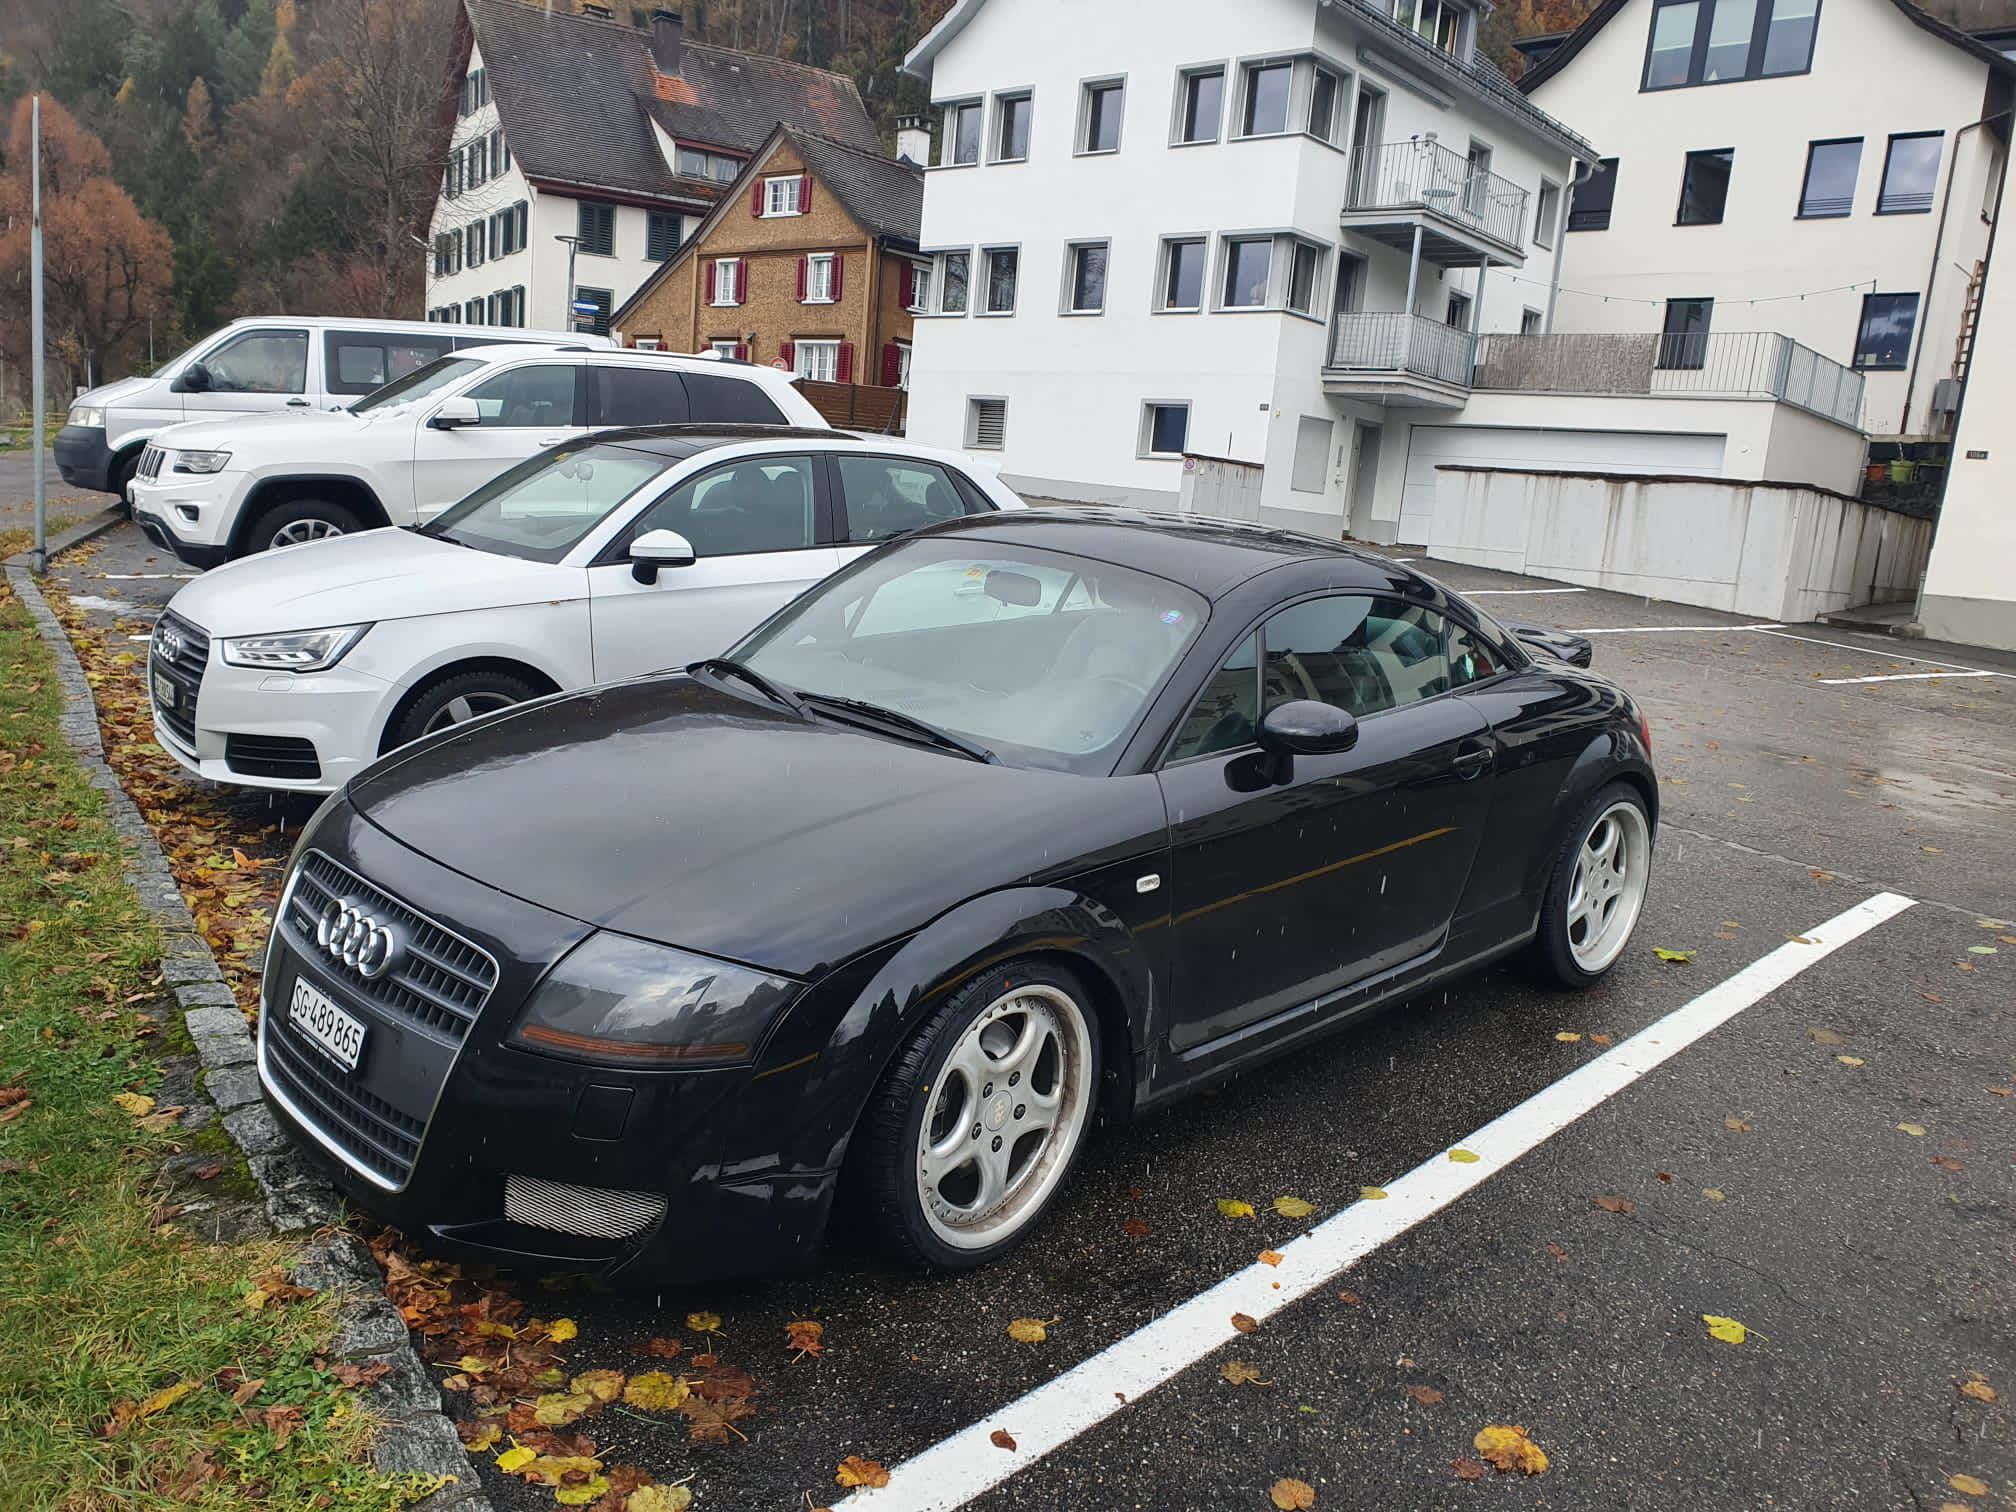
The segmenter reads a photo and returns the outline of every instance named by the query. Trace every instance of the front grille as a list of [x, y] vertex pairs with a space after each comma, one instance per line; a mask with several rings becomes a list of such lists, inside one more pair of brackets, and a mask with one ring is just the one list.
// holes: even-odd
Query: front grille
[[291, 779], [314, 780], [322, 776], [318, 756], [312, 741], [303, 738], [227, 734], [226, 739], [226, 764], [233, 772], [243, 775]]
[[[209, 658], [210, 641], [206, 632], [172, 612], [164, 612], [156, 623], [150, 643], [150, 667], [149, 694], [155, 712], [172, 733], [193, 749], [196, 743], [196, 715], [201, 686]], [[175, 694], [172, 705], [164, 702], [156, 680], [171, 686]]]
[[[394, 1015], [459, 1044], [497, 983], [498, 963], [486, 952], [379, 889], [319, 851], [308, 852], [292, 879], [283, 920], [297, 950], [340, 978], [349, 991]], [[403, 948], [391, 970], [374, 980], [343, 964], [316, 943], [317, 923], [328, 907], [351, 903], [395, 931]]]
[[505, 1215], [512, 1221], [552, 1231], [584, 1237], [627, 1239], [645, 1230], [662, 1218], [668, 1205], [665, 1196], [650, 1193], [564, 1185], [513, 1174], [506, 1179]]
[[140, 478], [151, 479], [158, 477], [165, 455], [162, 449], [150, 443], [144, 449], [135, 474]]
[[315, 1051], [297, 1046], [291, 1026], [283, 1029], [277, 1013], [264, 1029], [267, 1070], [287, 1098], [353, 1161], [398, 1187], [409, 1177], [425, 1125], [367, 1091], [331, 1068], [317, 1063]]

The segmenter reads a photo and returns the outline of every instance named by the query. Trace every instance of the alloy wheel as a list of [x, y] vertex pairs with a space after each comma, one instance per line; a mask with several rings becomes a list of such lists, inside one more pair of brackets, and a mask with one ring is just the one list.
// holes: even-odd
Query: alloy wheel
[[1650, 832], [1644, 812], [1635, 802], [1618, 801], [1596, 818], [1577, 852], [1566, 905], [1567, 940], [1576, 965], [1586, 973], [1600, 973], [1613, 963], [1631, 936], [1644, 901], [1650, 867]]
[[444, 705], [427, 721], [422, 734], [431, 734], [450, 728], [482, 715], [511, 706], [518, 701], [509, 694], [482, 691], [457, 696]]
[[290, 522], [275, 531], [269, 542], [269, 549], [278, 549], [341, 535], [342, 529], [330, 521], [313, 518], [307, 518]]

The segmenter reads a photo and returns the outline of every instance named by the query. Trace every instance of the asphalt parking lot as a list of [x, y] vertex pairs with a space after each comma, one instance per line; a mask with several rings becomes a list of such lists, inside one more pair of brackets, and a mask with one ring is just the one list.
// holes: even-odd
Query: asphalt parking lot
[[[1594, 633], [1598, 663], [1648, 707], [1663, 781], [1658, 863], [1637, 941], [1604, 987], [1579, 998], [1534, 989], [1497, 970], [1129, 1128], [1103, 1130], [1053, 1218], [1008, 1262], [964, 1279], [918, 1278], [844, 1244], [821, 1273], [635, 1298], [524, 1285], [536, 1310], [577, 1320], [568, 1368], [644, 1369], [636, 1348], [655, 1336], [714, 1351], [758, 1381], [746, 1442], [690, 1445], [684, 1422], [613, 1411], [588, 1423], [602, 1456], [691, 1481], [701, 1509], [840, 1505], [834, 1466], [856, 1454], [891, 1467], [891, 1484], [847, 1502], [861, 1508], [1266, 1508], [1277, 1480], [1305, 1481], [1320, 1507], [1789, 1508], [2016, 1507], [2016, 1180], [2016, 661], [1957, 648], [1756, 620], [1420, 562], [1500, 614]], [[55, 573], [97, 635], [137, 635], [185, 578], [127, 525]], [[1497, 1474], [1477, 1463], [1477, 1430], [1516, 1423], [1548, 1454], [1544, 1475]], [[487, 1468], [485, 1485], [501, 1508], [551, 1507], [554, 1495]], [[825, 1354], [792, 1362], [784, 1324], [822, 1322]], [[1711, 1338], [1704, 1316], [1739, 1320], [1743, 1343]], [[1043, 1343], [1008, 1338], [1016, 1318], [1045, 1320]], [[698, 1309], [723, 1319], [715, 1340], [683, 1327]], [[1293, 1220], [1272, 1208], [1285, 1195], [1311, 1205]], [[1223, 1216], [1219, 1198], [1252, 1204], [1254, 1217]]]

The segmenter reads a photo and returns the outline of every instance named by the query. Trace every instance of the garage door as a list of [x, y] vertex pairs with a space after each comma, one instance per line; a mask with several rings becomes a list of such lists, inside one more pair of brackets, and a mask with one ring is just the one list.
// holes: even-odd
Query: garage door
[[1427, 540], [1436, 492], [1436, 467], [1448, 463], [1519, 469], [1698, 475], [1718, 475], [1723, 467], [1724, 435], [1496, 427], [1415, 425], [1411, 431], [1403, 494], [1399, 541], [1416, 544]]

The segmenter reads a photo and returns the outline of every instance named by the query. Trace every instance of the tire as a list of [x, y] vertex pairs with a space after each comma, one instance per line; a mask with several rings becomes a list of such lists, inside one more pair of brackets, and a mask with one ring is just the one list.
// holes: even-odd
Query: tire
[[242, 556], [338, 535], [354, 533], [367, 527], [365, 521], [349, 506], [329, 501], [301, 498], [274, 505], [258, 517], [238, 553]]
[[[856, 1137], [855, 1160], [864, 1213], [876, 1240], [901, 1260], [942, 1271], [968, 1271], [1000, 1258], [1025, 1239], [1060, 1193], [1095, 1117], [1101, 1067], [1099, 1026], [1090, 996], [1074, 973], [1046, 961], [1019, 960], [988, 970], [961, 987], [906, 1042], [876, 1088]], [[1045, 1083], [1055, 1100], [1054, 1122], [1039, 1132]], [[982, 1187], [990, 1172], [1000, 1189], [990, 1200]]]
[[122, 458], [115, 459], [111, 464], [108, 475], [108, 490], [114, 494], [118, 502], [115, 507], [131, 516], [131, 503], [127, 490], [137, 471], [143, 447]]
[[1586, 803], [1565, 836], [1543, 899], [1532, 959], [1545, 981], [1573, 991], [1589, 987], [1607, 975], [1621, 957], [1642, 914], [1650, 870], [1652, 835], [1647, 805], [1633, 785], [1620, 781], [1607, 784]]
[[405, 704], [388, 728], [384, 749], [388, 751], [471, 719], [542, 695], [544, 690], [520, 675], [500, 670], [479, 669], [451, 675], [427, 686]]

